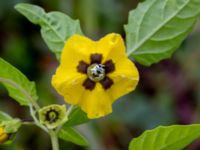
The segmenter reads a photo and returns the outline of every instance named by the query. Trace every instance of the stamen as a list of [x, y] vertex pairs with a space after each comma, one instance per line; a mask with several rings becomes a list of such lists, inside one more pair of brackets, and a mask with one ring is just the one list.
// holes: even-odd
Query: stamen
[[87, 72], [89, 79], [91, 79], [93, 81], [97, 82], [102, 80], [103, 78], [104, 80], [105, 74], [105, 66], [101, 64], [93, 64], [89, 66], [87, 70]]

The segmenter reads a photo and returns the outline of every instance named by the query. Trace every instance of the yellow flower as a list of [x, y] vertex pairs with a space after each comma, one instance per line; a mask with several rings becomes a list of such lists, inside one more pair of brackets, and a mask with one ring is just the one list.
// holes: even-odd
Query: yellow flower
[[115, 100], [124, 95], [134, 90], [138, 82], [139, 78], [138, 70], [132, 62], [128, 58], [126, 54], [123, 40], [119, 34], [111, 33], [104, 37], [98, 41], [93, 41], [83, 36], [78, 35], [74, 35], [66, 41], [61, 57], [61, 63], [52, 79], [52, 84], [60, 95], [64, 96], [65, 101], [71, 104], [80, 106], [83, 111], [86, 112], [89, 118], [96, 118], [104, 116], [112, 112], [112, 104]]
[[0, 144], [2, 144], [8, 140], [9, 136], [5, 131], [6, 130], [2, 127], [0, 127]]

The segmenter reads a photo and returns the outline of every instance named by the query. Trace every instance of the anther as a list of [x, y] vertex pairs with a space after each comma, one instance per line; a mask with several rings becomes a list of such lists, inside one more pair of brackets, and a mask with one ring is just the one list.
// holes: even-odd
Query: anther
[[87, 69], [87, 73], [90, 80], [91, 79], [93, 81], [97, 82], [102, 80], [103, 78], [104, 80], [105, 74], [105, 66], [101, 64], [94, 64], [90, 65]]

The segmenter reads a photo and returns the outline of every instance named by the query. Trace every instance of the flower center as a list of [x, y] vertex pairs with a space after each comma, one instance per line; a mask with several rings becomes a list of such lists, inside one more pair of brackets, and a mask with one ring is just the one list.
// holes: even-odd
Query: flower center
[[87, 74], [90, 80], [91, 79], [93, 81], [97, 82], [102, 80], [103, 78], [104, 80], [105, 74], [105, 66], [101, 64], [94, 64], [90, 65], [87, 69]]
[[51, 121], [51, 123], [56, 121], [58, 119], [59, 113], [55, 110], [49, 110], [46, 114], [46, 118], [50, 123]]

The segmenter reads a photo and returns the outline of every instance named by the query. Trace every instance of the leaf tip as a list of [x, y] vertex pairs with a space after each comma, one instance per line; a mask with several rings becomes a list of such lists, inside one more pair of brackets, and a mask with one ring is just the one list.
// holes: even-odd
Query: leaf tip
[[14, 8], [15, 10], [19, 11], [21, 7], [21, 6], [26, 5], [28, 4], [25, 3], [19, 3], [15, 5]]

